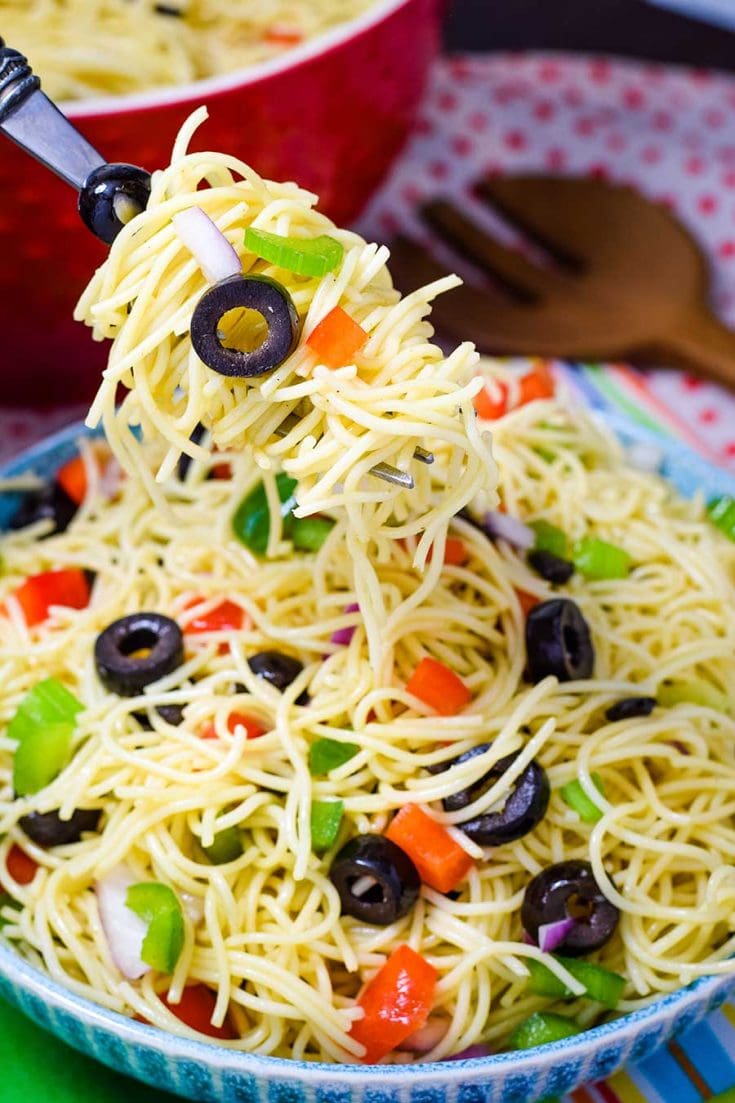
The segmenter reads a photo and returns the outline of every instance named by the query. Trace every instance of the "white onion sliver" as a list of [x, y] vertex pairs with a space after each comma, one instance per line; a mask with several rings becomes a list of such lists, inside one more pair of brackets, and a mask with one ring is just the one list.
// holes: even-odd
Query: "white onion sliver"
[[492, 537], [504, 540], [515, 547], [526, 550], [534, 546], [536, 539], [536, 535], [533, 530], [518, 519], [508, 514], [497, 511], [488, 511], [485, 515], [483, 521], [483, 529]]
[[151, 969], [140, 957], [143, 941], [147, 932], [147, 924], [126, 905], [127, 890], [139, 881], [125, 864], [120, 864], [112, 869], [107, 875], [96, 882], [95, 887], [101, 920], [113, 962], [125, 977], [132, 980], [139, 979]]
[[557, 948], [567, 935], [575, 926], [576, 922], [574, 918], [568, 917], [561, 920], [545, 924], [540, 925], [538, 931], [538, 940], [539, 948], [544, 952], [552, 952]]
[[234, 248], [207, 214], [201, 208], [194, 206], [173, 216], [173, 223], [178, 236], [197, 261], [208, 281], [214, 283], [241, 272], [242, 264]]

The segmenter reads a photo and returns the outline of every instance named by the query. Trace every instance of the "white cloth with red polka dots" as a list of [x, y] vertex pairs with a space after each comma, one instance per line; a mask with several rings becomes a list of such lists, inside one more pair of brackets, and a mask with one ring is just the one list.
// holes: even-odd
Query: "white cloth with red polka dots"
[[[413, 137], [383, 188], [357, 224], [367, 237], [388, 241], [399, 230], [420, 236], [424, 233], [413, 211], [422, 200], [439, 195], [458, 198], [471, 207], [470, 182], [486, 173], [532, 171], [598, 175], [635, 185], [651, 197], [667, 203], [695, 234], [713, 264], [713, 302], [724, 319], [735, 326], [735, 78], [723, 74], [610, 59], [531, 54], [527, 55], [461, 55], [437, 61]], [[718, 463], [735, 468], [735, 397], [718, 387], [670, 370], [645, 374], [626, 396], [653, 406], [648, 415], [658, 417], [665, 408], [688, 430], [685, 437]], [[44, 434], [84, 414], [79, 407], [41, 411], [0, 408], [0, 459], [8, 457]]]

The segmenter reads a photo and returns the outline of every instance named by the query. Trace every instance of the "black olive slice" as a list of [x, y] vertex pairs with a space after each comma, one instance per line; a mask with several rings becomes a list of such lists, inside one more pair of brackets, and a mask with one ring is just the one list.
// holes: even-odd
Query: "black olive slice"
[[[303, 665], [298, 659], [276, 650], [267, 650], [255, 654], [248, 659], [248, 664], [252, 672], [272, 685], [281, 692], [293, 682], [303, 670]], [[308, 703], [308, 694], [304, 691], [295, 702], [300, 705]]]
[[595, 655], [589, 628], [579, 608], [571, 599], [556, 598], [538, 604], [528, 613], [525, 632], [528, 663], [528, 675], [535, 684], [550, 675], [556, 676], [560, 682], [589, 678], [593, 673]]
[[614, 933], [619, 920], [619, 910], [602, 893], [594, 878], [591, 863], [581, 860], [568, 860], [550, 866], [534, 877], [526, 889], [521, 911], [521, 918], [524, 929], [534, 941], [538, 943], [539, 927], [571, 918], [575, 919], [575, 924], [556, 947], [559, 953], [575, 956], [584, 955], [604, 945]]
[[[164, 721], [172, 726], [179, 726], [183, 720], [184, 705], [162, 705], [157, 707], [155, 711]], [[133, 715], [142, 728], [147, 731], [154, 730], [146, 712], [141, 711], [139, 712], [134, 712]]]
[[[365, 922], [385, 927], [409, 913], [418, 898], [421, 881], [415, 865], [402, 849], [384, 836], [375, 834], [358, 835], [345, 845], [334, 858], [329, 875], [339, 894], [343, 913]], [[363, 881], [370, 877], [374, 883], [364, 886]]]
[[[192, 344], [199, 358], [212, 370], [229, 377], [257, 377], [273, 370], [287, 358], [297, 342], [299, 325], [298, 314], [289, 293], [280, 283], [266, 276], [237, 274], [220, 281], [204, 292], [196, 306], [191, 321], [190, 333]], [[247, 308], [260, 313], [269, 328], [264, 341], [251, 352], [223, 346], [218, 331], [221, 318], [230, 311], [239, 308]]]
[[75, 809], [69, 819], [64, 820], [60, 818], [58, 809], [46, 813], [32, 812], [18, 820], [20, 827], [28, 837], [42, 847], [51, 847], [78, 842], [83, 832], [96, 832], [102, 813], [102, 809]]
[[9, 529], [18, 530], [43, 520], [51, 520], [54, 528], [47, 536], [66, 531], [78, 508], [77, 504], [70, 498], [58, 483], [52, 482], [25, 494], [18, 508], [9, 521]]
[[94, 650], [96, 668], [101, 681], [107, 689], [122, 696], [135, 696], [148, 685], [167, 675], [183, 663], [184, 653], [183, 636], [177, 623], [169, 618], [153, 612], [141, 612], [124, 617], [112, 623], [97, 637]]
[[[546, 771], [533, 759], [514, 782], [511, 790], [501, 809], [484, 813], [457, 825], [470, 838], [480, 846], [500, 846], [521, 838], [534, 829], [546, 814], [550, 796], [550, 788]], [[444, 799], [443, 806], [446, 811], [453, 812], [465, 808], [490, 789], [515, 761], [519, 752], [500, 758], [484, 776], [471, 786]], [[491, 744], [481, 744], [447, 764], [443, 769], [465, 762], [488, 750]]]
[[79, 213], [90, 230], [106, 244], [111, 244], [126, 224], [137, 214], [146, 209], [151, 189], [151, 176], [145, 170], [129, 164], [113, 164], [102, 164], [90, 173], [80, 190], [78, 203]]
[[655, 698], [646, 696], [624, 698], [608, 708], [605, 715], [608, 720], [613, 722], [635, 718], [649, 716], [658, 703]]
[[574, 564], [548, 551], [538, 549], [528, 553], [527, 559], [532, 568], [543, 578], [553, 584], [558, 585], [566, 583], [573, 576], [575, 569]]

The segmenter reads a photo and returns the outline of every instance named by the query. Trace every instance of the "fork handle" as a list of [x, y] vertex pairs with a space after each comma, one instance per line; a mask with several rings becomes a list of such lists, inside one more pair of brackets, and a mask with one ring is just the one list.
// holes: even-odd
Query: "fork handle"
[[5, 45], [0, 38], [0, 131], [68, 183], [80, 190], [94, 170], [105, 164], [105, 160], [77, 130], [40, 89], [40, 82], [22, 53]]
[[677, 366], [735, 389], [735, 333], [718, 320], [703, 303], [700, 309], [691, 312], [659, 342], [658, 348], [666, 358]]

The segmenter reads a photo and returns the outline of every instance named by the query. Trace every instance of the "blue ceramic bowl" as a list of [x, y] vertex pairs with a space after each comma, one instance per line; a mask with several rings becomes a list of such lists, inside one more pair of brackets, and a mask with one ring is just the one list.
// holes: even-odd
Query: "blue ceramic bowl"
[[[215, 1103], [531, 1103], [544, 1097], [561, 1095], [581, 1084], [605, 1078], [622, 1064], [645, 1059], [675, 1032], [687, 1030], [735, 991], [734, 978], [702, 979], [644, 1009], [571, 1038], [528, 1051], [463, 1061], [405, 1066], [351, 1066], [308, 1063], [256, 1056], [173, 1036], [94, 1005], [60, 986], [0, 944], [0, 994], [40, 1025], [75, 1048], [116, 1069], [149, 1084], [193, 1100]], [[663, 472], [687, 496], [700, 489], [708, 496], [719, 493], [735, 494], [735, 479], [714, 468], [679, 443], [656, 435], [612, 414], [607, 420], [624, 440], [656, 443], [664, 455]], [[5, 467], [4, 476], [32, 471], [44, 476], [73, 455], [82, 427], [74, 426], [41, 443]], [[13, 511], [12, 495], [0, 499], [0, 527]]]

